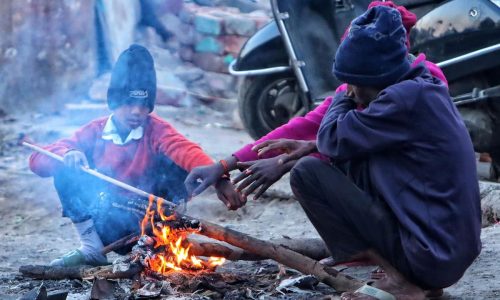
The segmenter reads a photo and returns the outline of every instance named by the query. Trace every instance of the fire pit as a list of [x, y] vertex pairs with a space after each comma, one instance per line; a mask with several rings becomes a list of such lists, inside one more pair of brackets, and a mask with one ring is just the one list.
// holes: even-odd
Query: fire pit
[[[249, 273], [248, 264], [243, 275], [234, 273], [234, 265], [229, 272], [218, 272], [216, 268], [223, 265], [226, 257], [234, 261], [243, 260], [259, 260], [272, 259], [305, 274], [310, 274], [339, 291], [352, 290], [360, 285], [360, 282], [344, 275], [333, 269], [318, 264], [317, 259], [324, 258], [327, 252], [322, 241], [284, 239], [280, 241], [269, 242], [254, 238], [246, 234], [202, 220], [195, 219], [171, 212], [176, 205], [150, 194], [149, 202], [140, 226], [140, 234], [134, 237], [127, 237], [105, 247], [103, 254], [135, 243], [130, 253], [116, 260], [112, 265], [100, 267], [79, 266], [75, 267], [21, 266], [19, 270], [24, 276], [43, 280], [60, 279], [80, 279], [93, 281], [92, 293], [97, 299], [109, 297], [101, 294], [122, 298], [123, 293], [140, 297], [156, 297], [162, 295], [182, 295], [202, 292], [211, 298], [241, 297], [242, 288], [244, 293], [250, 293], [244, 297], [252, 298], [255, 292], [272, 295], [278, 287], [276, 280], [281, 280], [286, 274], [280, 270], [277, 274], [260, 276], [255, 273]], [[227, 243], [201, 242], [193, 240], [189, 235], [200, 235]], [[290, 289], [280, 285], [278, 292]], [[115, 279], [120, 279], [118, 288]]]
[[[183, 217], [178, 217], [174, 214], [166, 216], [163, 209], [163, 199], [157, 200], [156, 211], [152, 208], [154, 199], [150, 196], [148, 207], [141, 223], [141, 236], [136, 246], [134, 246], [130, 255], [131, 263], [139, 262], [146, 271], [160, 276], [168, 274], [172, 272], [192, 272], [213, 271], [218, 266], [224, 263], [225, 258], [217, 257], [200, 258], [190, 254], [190, 249], [192, 245], [187, 241], [187, 236], [193, 233], [201, 232], [200, 221]], [[152, 235], [147, 235], [149, 230]], [[159, 222], [155, 220], [159, 217]]]

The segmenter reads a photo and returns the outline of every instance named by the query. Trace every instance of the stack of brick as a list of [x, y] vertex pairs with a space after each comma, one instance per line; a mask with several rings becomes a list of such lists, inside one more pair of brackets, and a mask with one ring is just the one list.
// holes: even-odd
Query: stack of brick
[[196, 65], [205, 70], [214, 72], [227, 73], [227, 66], [237, 55], [239, 51], [248, 38], [255, 33], [258, 29], [269, 21], [269, 17], [251, 13], [248, 14], [240, 13], [237, 8], [229, 7], [203, 7], [191, 3], [185, 5], [183, 10], [180, 13], [180, 20], [191, 26], [191, 32], [184, 32], [179, 34], [189, 37], [184, 44], [180, 36], [180, 40], [182, 45], [181, 53], [185, 51], [183, 59], [191, 61]]
[[234, 97], [236, 90], [236, 78], [228, 74], [228, 64], [236, 58], [241, 48], [250, 36], [254, 34], [258, 29], [267, 23], [270, 19], [265, 12], [257, 11], [250, 13], [242, 13], [235, 7], [215, 7], [199, 6], [193, 3], [185, 3], [176, 20], [170, 20], [170, 27], [176, 27], [173, 31], [177, 38], [179, 47], [178, 52], [181, 59], [192, 64], [205, 71], [205, 80], [210, 89], [212, 95], [224, 97]]

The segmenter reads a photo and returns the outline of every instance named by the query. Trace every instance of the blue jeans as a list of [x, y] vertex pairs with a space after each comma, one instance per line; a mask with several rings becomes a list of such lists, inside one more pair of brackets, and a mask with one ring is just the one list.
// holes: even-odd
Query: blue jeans
[[[130, 193], [81, 171], [74, 171], [64, 168], [54, 176], [54, 185], [57, 191], [62, 207], [62, 216], [70, 218], [75, 224], [93, 218], [96, 230], [105, 246], [127, 235], [140, 232], [140, 224], [148, 204], [148, 199]], [[156, 170], [155, 183], [152, 193], [178, 204], [187, 198], [187, 192], [184, 186], [184, 181], [188, 173], [167, 159], [160, 162]]]

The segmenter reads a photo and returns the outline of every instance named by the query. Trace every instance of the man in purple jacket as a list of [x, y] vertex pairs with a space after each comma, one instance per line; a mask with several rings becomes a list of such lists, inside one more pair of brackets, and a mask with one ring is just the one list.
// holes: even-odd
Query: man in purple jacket
[[[398, 298], [425, 299], [424, 290], [444, 288], [458, 281], [480, 252], [481, 211], [474, 152], [467, 130], [442, 81], [432, 77], [423, 65], [411, 68], [406, 56], [406, 37], [400, 14], [394, 9], [380, 6], [372, 8], [353, 21], [348, 35], [337, 51], [333, 71], [337, 78], [351, 86], [347, 92], [337, 94], [321, 123], [316, 144], [320, 153], [331, 158], [329, 163], [313, 157], [302, 158], [291, 171], [291, 183], [292, 189], [307, 215], [327, 245], [336, 261], [346, 261], [361, 255], [368, 256], [384, 268], [387, 276], [353, 293], [344, 293], [341, 299], [393, 299]], [[355, 108], [360, 104], [368, 107], [361, 111]]]
[[[245, 204], [248, 195], [255, 191], [254, 199], [258, 198], [273, 184], [290, 171], [299, 158], [309, 155], [313, 155], [328, 159], [317, 152], [316, 139], [320, 124], [328, 109], [334, 97], [329, 97], [316, 108], [304, 116], [296, 117], [254, 142], [246, 145], [218, 163], [210, 166], [195, 168], [189, 175], [186, 182], [189, 191], [193, 192], [193, 196], [200, 193], [210, 185], [215, 185], [219, 198], [231, 209], [237, 209]], [[416, 22], [416, 15], [409, 11], [405, 7], [397, 5], [390, 1], [374, 1], [367, 7], [386, 6], [397, 9], [401, 15], [402, 20], [407, 36]], [[435, 64], [426, 60], [426, 56], [421, 53], [416, 57], [409, 54], [408, 59], [414, 68], [423, 63], [432, 75], [447, 84], [444, 74]], [[223, 174], [238, 168], [246, 170], [234, 178], [234, 182], [240, 182], [237, 188], [238, 192], [220, 188], [220, 178]], [[347, 89], [347, 84], [343, 84], [335, 90], [336, 94], [343, 92]], [[409, 43], [407, 39], [407, 46], [409, 49]], [[202, 184], [197, 184], [199, 179]], [[347, 31], [343, 36], [347, 36]]]

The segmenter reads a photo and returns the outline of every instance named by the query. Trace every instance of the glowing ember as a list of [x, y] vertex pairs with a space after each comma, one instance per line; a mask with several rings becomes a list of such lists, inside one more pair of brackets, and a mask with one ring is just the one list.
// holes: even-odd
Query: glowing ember
[[[141, 223], [141, 235], [146, 238], [146, 227], [150, 224], [153, 235], [151, 243], [157, 253], [147, 257], [145, 263], [150, 269], [160, 274], [164, 274], [175, 271], [199, 271], [207, 269], [212, 269], [224, 263], [225, 258], [217, 257], [209, 257], [208, 261], [189, 254], [191, 244], [186, 244], [186, 236], [195, 231], [195, 229], [190, 229], [186, 228], [178, 229], [168, 226], [169, 221], [176, 221], [175, 215], [165, 216], [162, 208], [164, 199], [158, 197], [156, 213], [152, 208], [155, 197], [149, 196], [149, 204], [146, 213]], [[155, 213], [159, 216], [162, 222], [154, 223]]]

